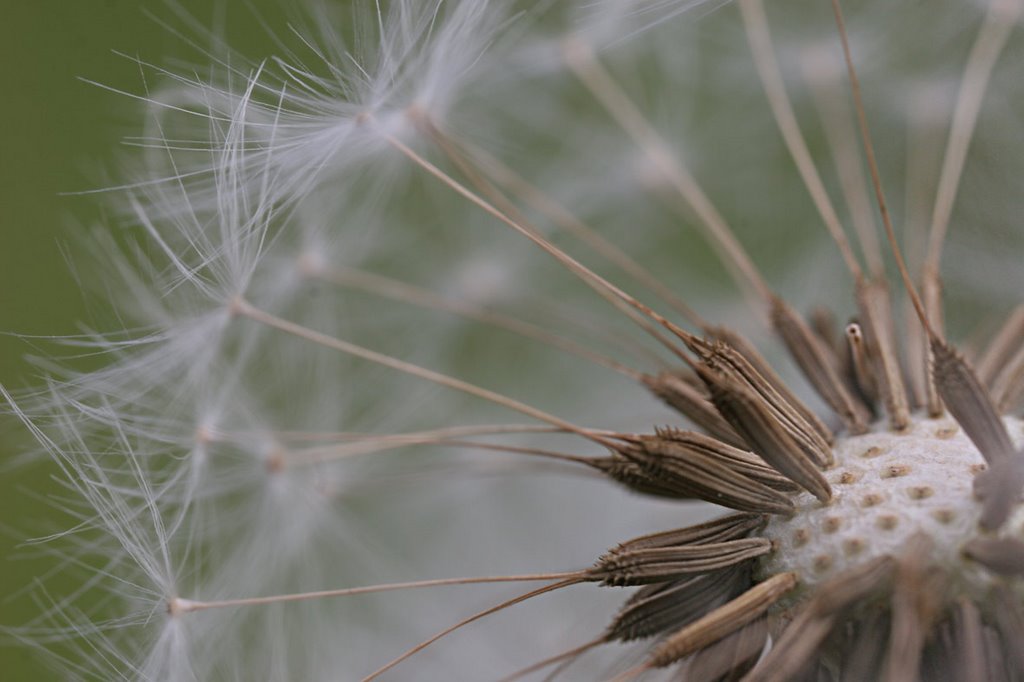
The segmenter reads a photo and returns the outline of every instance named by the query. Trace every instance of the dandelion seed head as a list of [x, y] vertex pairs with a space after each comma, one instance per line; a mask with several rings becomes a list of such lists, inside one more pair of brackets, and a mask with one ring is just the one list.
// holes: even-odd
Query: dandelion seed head
[[[893, 434], [884, 425], [869, 434], [842, 437], [834, 444], [835, 464], [826, 474], [835, 494], [825, 506], [805, 492], [796, 499], [797, 512], [791, 517], [777, 516], [770, 520], [762, 533], [779, 547], [764, 563], [762, 569], [766, 575], [795, 570], [801, 577], [802, 594], [806, 595], [837, 574], [883, 556], [898, 556], [917, 534], [931, 539], [931, 557], [935, 564], [950, 572], [959, 591], [980, 598], [996, 577], [963, 558], [963, 546], [976, 535], [982, 511], [973, 487], [975, 477], [985, 466], [985, 460], [957, 424], [948, 419], [928, 419], [917, 416], [908, 431]], [[1013, 416], [1003, 420], [1018, 446], [1024, 441], [1024, 422]], [[1005, 532], [1015, 536], [1020, 533], [1021, 510], [1019, 505]]]
[[[419, 676], [467, 669], [466, 656], [512, 668], [540, 640], [570, 644], [612, 591], [636, 589], [584, 649], [634, 640], [643, 662], [624, 676], [669, 666], [696, 679], [835, 671], [865, 646], [863, 680], [949, 658], [969, 671], [968, 646], [936, 650], [934, 643], [975, 637], [975, 619], [998, 654], [1009, 656], [1024, 627], [1020, 600], [996, 600], [1007, 576], [1024, 574], [1022, 424], [1013, 414], [1024, 392], [1019, 319], [964, 357], [947, 337], [935, 273], [921, 265], [934, 181], [961, 78], [940, 74], [926, 84], [902, 65], [907, 17], [878, 2], [859, 12], [852, 42], [866, 90], [887, 95], [869, 105], [871, 126], [879, 126], [884, 188], [903, 144], [925, 150], [907, 184], [908, 291], [927, 290], [921, 309], [909, 309], [885, 262], [900, 249], [881, 246], [865, 176], [852, 114], [836, 145], [827, 105], [848, 106], [847, 65], [834, 39], [803, 38], [805, 6], [778, 7], [784, 46], [773, 48], [759, 0], [739, 0], [744, 26], [709, 38], [672, 29], [668, 20], [689, 8], [702, 20], [722, 3], [672, 0], [548, 3], [518, 15], [519, 3], [396, 0], [367, 4], [359, 26], [322, 4], [273, 53], [255, 61], [227, 52], [190, 77], [155, 68], [162, 85], [142, 97], [149, 115], [138, 160], [118, 206], [130, 245], [101, 244], [117, 279], [120, 334], [84, 336], [79, 345], [111, 357], [105, 370], [64, 373], [22, 418], [81, 498], [74, 517], [86, 532], [69, 556], [91, 569], [112, 613], [127, 613], [123, 640], [80, 627], [82, 638], [100, 652], [96, 675], [166, 679], [331, 679], [355, 673], [473, 598], [449, 598], [458, 578], [392, 601], [363, 594], [410, 588], [410, 571], [525, 573], [468, 581], [542, 582], [531, 618], [472, 633], [453, 654], [427, 652]], [[775, 231], [781, 225], [825, 223], [844, 258], [803, 250], [815, 238]], [[934, 83], [936, 96], [903, 140], [906, 90]], [[838, 181], [816, 178], [823, 146], [835, 154]], [[936, 27], [938, 37], [962, 32], [959, 13]], [[789, 354], [761, 343], [763, 322]], [[857, 230], [829, 202], [841, 193]], [[832, 303], [822, 315], [804, 316], [805, 303]], [[51, 614], [70, 614], [80, 595], [72, 595]], [[681, 517], [705, 516], [708, 522], [679, 528]], [[579, 675], [608, 677], [597, 664]]]

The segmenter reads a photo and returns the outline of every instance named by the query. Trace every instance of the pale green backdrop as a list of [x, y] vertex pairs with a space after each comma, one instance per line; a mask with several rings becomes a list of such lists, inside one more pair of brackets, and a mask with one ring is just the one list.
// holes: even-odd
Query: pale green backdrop
[[[125, 98], [80, 80], [87, 79], [136, 93], [142, 91], [139, 67], [115, 51], [160, 63], [168, 56], [194, 58], [196, 53], [146, 14], [171, 18], [169, 7], [161, 1], [111, 0], [1, 0], [0, 7], [0, 235], [0, 341], [0, 383], [15, 389], [35, 383], [35, 370], [24, 358], [33, 352], [33, 344], [8, 334], [55, 335], [74, 333], [94, 316], [98, 301], [81, 296], [65, 253], [74, 251], [82, 232], [102, 223], [103, 217], [94, 197], [64, 195], [107, 185], [120, 139], [136, 130], [139, 110]], [[24, 434], [7, 422], [0, 430], [0, 625], [18, 624], [31, 616], [32, 601], [11, 596], [54, 565], [52, 559], [37, 557], [39, 551], [18, 547], [26, 532], [46, 529], [50, 505], [40, 497], [58, 492], [46, 466], [7, 467], [25, 446]], [[26, 649], [0, 645], [0, 679], [13, 682], [55, 679], [55, 674], [39, 664]], [[233, 43], [243, 50], [267, 39], [242, 3], [232, 3], [226, 31]], [[177, 4], [207, 24], [221, 4], [207, 0], [188, 0]], [[249, 3], [263, 11], [276, 3], [253, 0]]]

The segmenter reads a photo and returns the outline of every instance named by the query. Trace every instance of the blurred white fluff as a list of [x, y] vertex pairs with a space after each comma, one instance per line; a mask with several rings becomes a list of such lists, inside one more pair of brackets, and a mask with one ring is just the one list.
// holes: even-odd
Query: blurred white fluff
[[[409, 114], [413, 109], [441, 122], [470, 85], [500, 68], [500, 39], [509, 19], [507, 2], [421, 2], [406, 0], [368, 7], [351, 15], [324, 3], [312, 3], [302, 23], [312, 29], [296, 29], [296, 49], [254, 64], [236, 53], [214, 60], [213, 77], [207, 82], [154, 67], [157, 76], [170, 84], [147, 97], [154, 114], [148, 134], [138, 142], [149, 149], [148, 181], [186, 182], [194, 191], [190, 206], [208, 209], [215, 197], [210, 194], [209, 175], [217, 170], [212, 162], [228, 166], [246, 192], [259, 185], [273, 205], [297, 202], [327, 177], [358, 172], [363, 164], [378, 162], [386, 149], [381, 132], [409, 140], [420, 136]], [[386, 186], [394, 179], [385, 173], [376, 183]], [[217, 150], [233, 146], [236, 153], [224, 156]], [[174, 211], [173, 203], [161, 208]]]

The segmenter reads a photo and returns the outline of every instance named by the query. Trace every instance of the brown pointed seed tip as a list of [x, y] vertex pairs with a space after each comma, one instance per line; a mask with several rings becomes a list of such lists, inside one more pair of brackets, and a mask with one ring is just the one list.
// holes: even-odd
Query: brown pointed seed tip
[[761, 458], [747, 449], [745, 445], [741, 448], [732, 446], [700, 433], [668, 427], [655, 427], [655, 435], [659, 438], [670, 441], [683, 443], [722, 461], [738, 473], [781, 492], [796, 492], [800, 490], [799, 486], [772, 468]]

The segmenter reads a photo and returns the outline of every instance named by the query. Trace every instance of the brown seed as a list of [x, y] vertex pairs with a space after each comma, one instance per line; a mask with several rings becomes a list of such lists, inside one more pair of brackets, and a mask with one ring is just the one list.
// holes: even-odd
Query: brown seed
[[646, 437], [639, 439], [655, 450], [667, 440], [681, 445], [687, 449], [707, 456], [727, 466], [737, 473], [762, 483], [782, 492], [793, 493], [800, 491], [800, 486], [771, 468], [764, 460], [748, 450], [740, 449], [705, 434], [673, 428], [654, 428], [655, 437]]
[[853, 607], [861, 600], [890, 580], [895, 571], [896, 563], [891, 557], [880, 557], [850, 569], [832, 578], [818, 588], [811, 606], [816, 612], [822, 615], [833, 613]]
[[783, 492], [797, 492], [801, 489], [789, 479], [781, 475], [767, 464], [763, 459], [748, 450], [734, 447], [709, 436], [695, 432], [672, 428], [656, 428], [655, 432], [657, 437], [693, 448], [714, 458], [746, 477]]
[[889, 585], [895, 569], [895, 561], [888, 557], [882, 557], [843, 572], [827, 581], [816, 590], [815, 595], [785, 630], [765, 657], [746, 678], [744, 682], [787, 682], [793, 679], [800, 679], [799, 673], [820, 649], [845, 611]]
[[651, 653], [647, 663], [648, 667], [665, 667], [718, 641], [761, 617], [774, 604], [798, 585], [798, 579], [796, 573], [782, 573], [774, 576], [754, 586], [749, 590], [726, 604], [714, 610], [670, 636]]
[[695, 497], [691, 491], [675, 485], [670, 481], [666, 481], [650, 474], [638, 464], [621, 456], [594, 458], [587, 463], [625, 487], [642, 494], [673, 499], [691, 499]]
[[629, 641], [648, 637], [678, 628], [702, 616], [713, 608], [734, 596], [737, 590], [742, 590], [749, 579], [743, 570], [727, 570], [676, 581], [645, 586], [639, 589], [625, 604], [606, 631], [605, 641]]
[[[693, 345], [692, 349], [702, 358], [703, 365], [698, 367], [698, 374], [708, 387], [712, 399], [721, 414], [739, 432], [736, 424], [732, 422], [715, 400], [707, 375], [708, 371], [714, 372], [724, 382], [750, 391], [753, 396], [759, 398], [781, 428], [787, 432], [806, 457], [820, 466], [827, 467], [834, 462], [829, 438], [824, 437], [813, 424], [807, 420], [800, 411], [765, 379], [744, 356], [728, 345], [718, 342], [713, 344]], [[740, 432], [750, 446], [745, 434]]]
[[692, 447], [656, 436], [632, 438], [635, 445], [620, 447], [619, 453], [637, 465], [643, 473], [658, 485], [673, 488], [694, 497], [742, 511], [784, 514], [793, 513], [793, 503], [786, 495], [759, 482], [746, 477], [725, 460], [712, 454], [710, 450]]
[[741, 356], [748, 361], [755, 371], [810, 425], [827, 444], [831, 444], [835, 441], [833, 432], [816, 413], [811, 409], [793, 392], [756, 348], [744, 336], [733, 331], [726, 327], [713, 327], [708, 330], [712, 338], [732, 347]]
[[695, 653], [687, 662], [681, 671], [683, 679], [702, 680], [737, 679], [753, 665], [764, 648], [768, 633], [767, 618], [760, 618], [733, 633]]
[[893, 348], [892, 317], [888, 290], [884, 282], [867, 282], [859, 277], [856, 286], [856, 299], [860, 315], [860, 322], [867, 346], [875, 351], [870, 355], [875, 361], [873, 375], [878, 388], [878, 392], [889, 416], [891, 428], [896, 431], [904, 431], [910, 423], [910, 417], [906, 394], [896, 352]]
[[777, 470], [810, 492], [823, 503], [831, 499], [831, 490], [827, 481], [809, 458], [799, 449], [790, 434], [771, 413], [766, 403], [747, 388], [708, 369], [702, 368], [701, 375], [708, 384], [714, 402], [723, 415], [762, 458]]
[[982, 501], [982, 515], [980, 521], [981, 527], [987, 530], [998, 530], [1009, 516], [1021, 496], [1021, 492], [1024, 487], [1024, 452], [1018, 452], [1005, 459], [992, 462], [987, 470], [979, 473], [975, 478], [973, 487], [975, 496]]
[[647, 388], [665, 403], [689, 419], [695, 424], [720, 440], [737, 447], [745, 447], [744, 441], [719, 414], [709, 399], [688, 382], [683, 380], [677, 373], [663, 372], [655, 376], [644, 375], [641, 380]]
[[791, 307], [780, 298], [773, 296], [771, 312], [773, 326], [784, 342], [790, 354], [808, 380], [825, 402], [837, 413], [851, 433], [856, 434], [867, 432], [871, 414], [868, 409], [854, 394], [844, 382], [838, 371], [838, 362]]
[[988, 463], [1010, 458], [1014, 452], [1012, 443], [987, 391], [983, 387], [966, 361], [953, 347], [934, 337], [930, 343], [935, 359], [934, 374], [938, 390], [947, 408]]
[[768, 554], [773, 548], [771, 541], [761, 538], [748, 538], [723, 542], [675, 547], [659, 547], [640, 549], [629, 549], [617, 548], [601, 557], [595, 565], [586, 572], [587, 580], [600, 581], [605, 586], [624, 586], [639, 585], [680, 579], [697, 573], [705, 573], [722, 569]]
[[766, 519], [762, 515], [746, 513], [737, 513], [724, 516], [702, 523], [683, 528], [643, 535], [621, 543], [610, 551], [679, 546], [691, 544], [704, 544], [740, 538], [763, 526]]
[[834, 312], [829, 307], [817, 306], [810, 311], [809, 318], [810, 327], [818, 337], [843, 364], [843, 356], [844, 344], [837, 330], [838, 326]]

